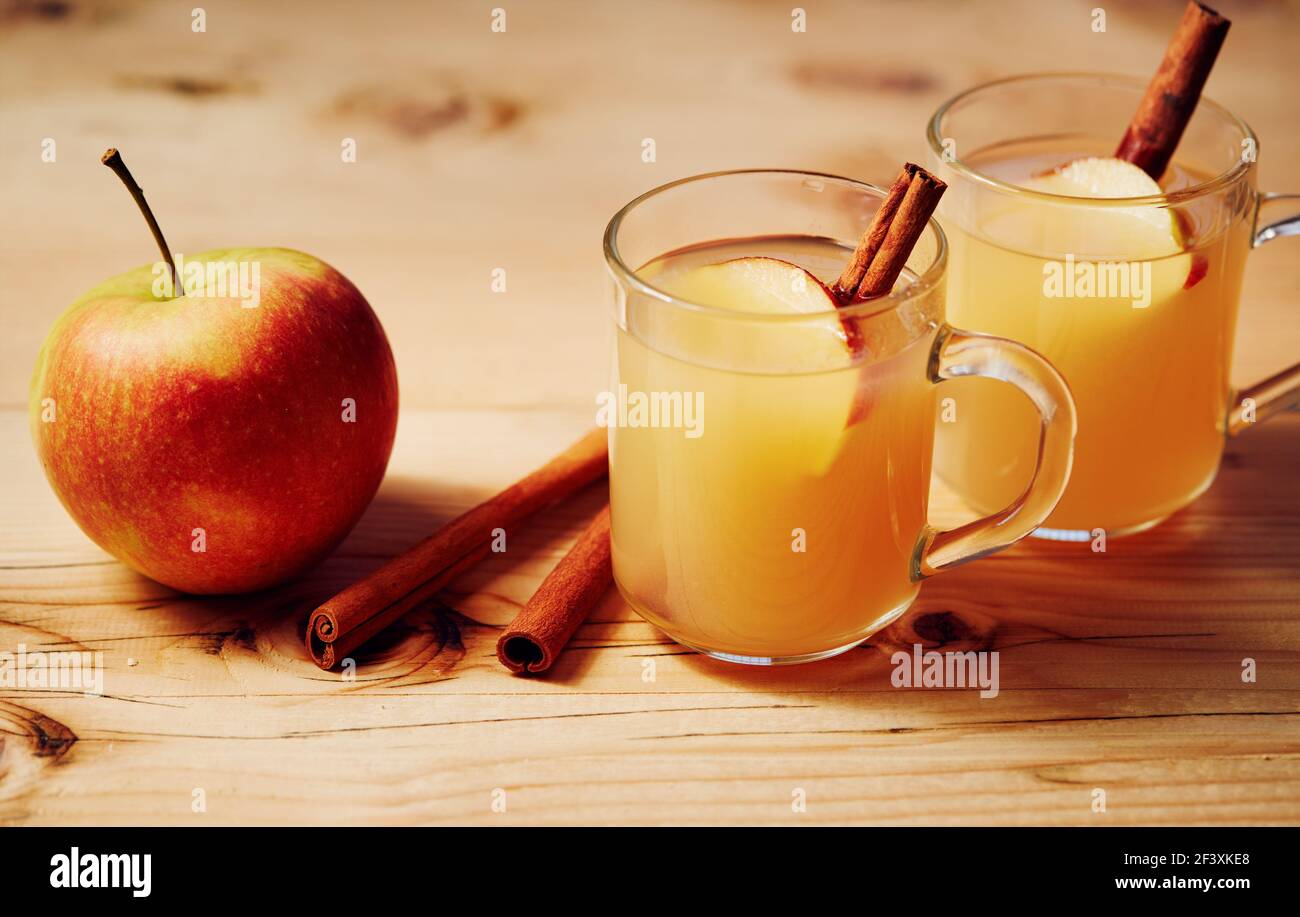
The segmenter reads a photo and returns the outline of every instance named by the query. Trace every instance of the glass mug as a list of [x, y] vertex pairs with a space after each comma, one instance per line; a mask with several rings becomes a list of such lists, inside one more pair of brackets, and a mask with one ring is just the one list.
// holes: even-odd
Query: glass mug
[[[1145, 90], [1145, 81], [1103, 75], [1045, 74], [995, 81], [960, 94], [939, 108], [927, 129], [933, 170], [950, 185], [938, 209], [951, 243], [948, 296], [952, 321], [1023, 342], [1048, 358], [1068, 381], [1078, 409], [1079, 428], [1070, 485], [1038, 536], [1088, 541], [1096, 528], [1117, 536], [1151, 527], [1198, 497], [1214, 480], [1227, 436], [1297, 401], [1300, 364], [1234, 396], [1229, 387], [1230, 364], [1243, 268], [1248, 250], [1276, 236], [1300, 232], [1298, 195], [1261, 195], [1254, 189], [1256, 139], [1246, 123], [1213, 102], [1202, 99], [1165, 178], [1166, 194], [1118, 199], [1070, 197], [1027, 189], [1016, 184], [1081, 156], [1109, 157]], [[955, 423], [941, 425], [936, 446], [936, 471], [976, 512], [988, 512], [1024, 489], [1034, 470], [1028, 451], [1038, 436], [1036, 415], [1024, 400], [977, 379], [954, 385]], [[1264, 226], [1265, 214], [1285, 205], [1293, 209], [1291, 219]]]
[[[701, 175], [662, 186], [632, 201], [611, 219], [603, 250], [614, 281], [613, 383], [623, 407], [609, 426], [613, 567], [618, 588], [637, 613], [689, 648], [726, 660], [763, 665], [811, 661], [844, 652], [896, 619], [914, 601], [923, 578], [1012, 545], [1044, 522], [1069, 477], [1075, 422], [1072, 398], [1063, 380], [1047, 361], [1013, 341], [955, 330], [944, 323], [945, 237], [932, 220], [907, 262], [908, 284], [879, 299], [841, 310], [782, 313], [722, 309], [679, 299], [660, 280], [678, 269], [745, 256], [769, 256], [799, 263], [829, 284], [837, 276], [884, 194], [877, 188], [847, 179], [802, 172], [753, 170]], [[1030, 448], [1034, 473], [1028, 487], [995, 513], [948, 532], [927, 525], [937, 382], [968, 374], [999, 380], [1034, 404], [1042, 433]], [[851, 357], [841, 322], [855, 322], [866, 347]]]

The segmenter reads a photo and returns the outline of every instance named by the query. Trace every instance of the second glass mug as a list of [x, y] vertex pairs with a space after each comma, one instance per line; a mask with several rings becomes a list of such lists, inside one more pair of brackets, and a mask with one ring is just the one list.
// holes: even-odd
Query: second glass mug
[[[932, 220], [907, 262], [909, 282], [885, 297], [842, 310], [781, 314], [723, 309], [680, 299], [654, 283], [679, 261], [700, 264], [743, 255], [778, 257], [800, 263], [828, 284], [838, 274], [883, 196], [878, 188], [843, 178], [802, 172], [753, 170], [702, 175], [662, 186], [632, 201], [611, 219], [603, 251], [615, 283], [613, 381], [624, 405], [659, 398], [662, 416], [628, 414], [609, 426], [613, 568], [618, 589], [637, 612], [684, 646], [730, 661], [767, 665], [824, 659], [853, 647], [904, 613], [929, 575], [1010, 546], [1042, 524], [1062, 493], [1070, 471], [1076, 417], [1068, 387], [1049, 363], [1019, 343], [953, 329], [943, 322], [947, 242]], [[1041, 417], [1030, 485], [992, 514], [947, 532], [926, 524], [937, 382], [969, 374], [999, 380], [1027, 395]], [[844, 322], [856, 322], [867, 349], [855, 358], [845, 345]], [[692, 405], [690, 427], [680, 422], [683, 402]]]
[[[1081, 156], [1108, 157], [1145, 90], [1146, 81], [1096, 74], [1040, 74], [997, 81], [963, 92], [940, 107], [928, 126], [932, 168], [949, 186], [938, 212], [950, 237], [949, 308], [955, 322], [1021, 340], [1049, 359], [1068, 381], [1080, 415], [1074, 467], [1066, 493], [1038, 536], [1073, 541], [1091, 540], [1097, 528], [1117, 536], [1151, 527], [1196, 499], [1214, 480], [1227, 437], [1299, 400], [1300, 363], [1240, 393], [1230, 391], [1229, 373], [1244, 263], [1249, 249], [1275, 237], [1300, 232], [1300, 195], [1259, 194], [1255, 189], [1257, 139], [1244, 122], [1214, 102], [1202, 98], [1168, 170], [1174, 184], [1166, 193], [1136, 198], [1076, 198], [1023, 187], [1023, 180]], [[975, 511], [989, 511], [1022, 490], [1033, 468], [1023, 451], [1037, 436], [1037, 419], [1023, 402], [976, 380], [954, 385], [955, 421], [940, 426], [936, 471]], [[1052, 284], [1066, 270], [1091, 272], [1089, 285]]]

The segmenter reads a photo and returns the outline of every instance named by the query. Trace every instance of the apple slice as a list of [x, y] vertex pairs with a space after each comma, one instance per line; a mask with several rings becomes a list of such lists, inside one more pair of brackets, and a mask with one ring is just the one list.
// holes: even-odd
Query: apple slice
[[[796, 264], [772, 257], [756, 256], [733, 259], [689, 271], [692, 299], [706, 304], [743, 311], [770, 313], [799, 313], [838, 312], [840, 304], [833, 291], [807, 270]], [[790, 338], [790, 345], [802, 348], [810, 363], [824, 368], [846, 365], [861, 356], [866, 344], [856, 323], [828, 316], [825, 323], [802, 324]], [[870, 377], [864, 374], [857, 387], [844, 425], [850, 428], [869, 413], [873, 398]], [[808, 349], [808, 342], [797, 339], [808, 334], [813, 331], [813, 350]]]
[[[1134, 260], [1157, 261], [1187, 250], [1187, 233], [1178, 213], [1168, 208], [1140, 207], [1123, 207], [1089, 213], [1086, 217], [1071, 216], [1085, 221], [1090, 237], [1107, 239]], [[1138, 166], [1117, 158], [1090, 157], [1072, 161], [1047, 174], [1035, 176], [1024, 183], [1027, 188], [1057, 195], [1102, 199], [1152, 196], [1164, 193], [1157, 182]], [[1204, 277], [1207, 265], [1204, 256], [1197, 255], [1187, 259], [1187, 265], [1175, 265], [1180, 283], [1175, 287], [1190, 288]], [[1159, 273], [1168, 274], [1168, 270], [1162, 265]]]
[[1111, 157], [1090, 157], [1073, 160], [1046, 176], [1081, 186], [1085, 196], [1097, 198], [1135, 197], [1161, 194], [1161, 190], [1157, 182], [1141, 169], [1129, 162]]
[[846, 427], [866, 413], [866, 407], [857, 402], [868, 389], [859, 385], [858, 374], [826, 371], [851, 367], [857, 354], [849, 333], [837, 314], [837, 301], [827, 286], [801, 266], [776, 258], [755, 255], [702, 266], [656, 280], [670, 293], [699, 304], [738, 312], [767, 315], [807, 315], [815, 317], [795, 323], [759, 323], [728, 331], [732, 352], [738, 347], [767, 363], [788, 367], [793, 371], [807, 374], [809, 393], [797, 412], [770, 420], [774, 431], [797, 442], [799, 449], [812, 457], [813, 471], [822, 473], [838, 454]]
[[704, 304], [736, 311], [769, 314], [835, 312], [836, 300], [825, 284], [803, 267], [785, 260], [764, 256], [752, 256], [732, 259], [691, 269], [682, 274], [677, 293], [683, 295], [682, 287], [689, 287]]
[[849, 365], [854, 354], [848, 333], [837, 316], [837, 300], [827, 286], [814, 275], [799, 265], [773, 257], [756, 256], [733, 259], [688, 270], [672, 279], [670, 293], [704, 305], [741, 312], [764, 314], [825, 314], [824, 320], [812, 320], [780, 329], [782, 349], [799, 355], [798, 363], [813, 370]]

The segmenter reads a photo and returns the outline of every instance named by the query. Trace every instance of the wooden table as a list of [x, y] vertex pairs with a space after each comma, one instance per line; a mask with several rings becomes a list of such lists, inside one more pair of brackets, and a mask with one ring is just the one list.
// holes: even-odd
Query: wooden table
[[[539, 517], [504, 558], [494, 558], [362, 652], [355, 682], [316, 670], [300, 644], [305, 614], [314, 604], [558, 450], [588, 425], [608, 361], [599, 231], [618, 205], [653, 184], [692, 172], [731, 166], [799, 166], [882, 180], [903, 157], [921, 157], [923, 118], [952, 91], [1003, 73], [1052, 68], [1150, 71], [1180, 6], [1109, 4], [1107, 33], [1089, 30], [1090, 6], [1025, 3], [960, 7], [920, 3], [932, 29], [864, 45], [862, 32], [916, 13], [918, 4], [829, 3], [808, 7], [808, 33], [791, 33], [788, 4], [511, 4], [504, 36], [477, 5], [212, 4], [204, 34], [190, 32], [189, 3], [0, 7], [0, 277], [0, 649], [103, 651], [105, 695], [0, 688], [0, 822], [7, 824], [454, 823], [890, 823], [1104, 824], [1300, 823], [1300, 415], [1283, 416], [1232, 442], [1212, 491], [1164, 526], [1095, 554], [1079, 547], [1033, 543], [928, 582], [915, 608], [874, 642], [833, 661], [775, 671], [723, 665], [681, 650], [609, 595], [546, 680], [509, 677], [492, 658], [497, 634], [570, 543], [599, 498], [593, 493]], [[370, 511], [338, 553], [303, 580], [255, 597], [189, 599], [131, 573], [84, 538], [45, 485], [26, 432], [25, 387], [38, 345], [60, 308], [98, 280], [153, 256], [124, 192], [96, 160], [106, 145], [121, 146], [180, 251], [240, 243], [290, 244], [327, 257], [365, 289], [395, 343], [404, 407], [389, 476]], [[1209, 92], [1244, 115], [1263, 137], [1261, 183], [1300, 189], [1296, 101], [1285, 83], [1300, 32], [1294, 7], [1223, 4], [1235, 24]], [[1283, 241], [1252, 255], [1237, 349], [1238, 383], [1287, 364], [1297, 350], [1295, 246]], [[1001, 694], [891, 688], [889, 654], [910, 644], [1000, 651]], [[941, 489], [933, 497], [939, 520], [961, 512]], [[358, 139], [358, 163], [339, 162], [341, 137]], [[507, 268], [508, 292], [490, 292], [492, 268]], [[656, 139], [657, 162], [640, 161], [643, 138]], [[40, 161], [45, 137], [57, 141], [57, 162]], [[1257, 682], [1242, 682], [1243, 659], [1257, 665]]]

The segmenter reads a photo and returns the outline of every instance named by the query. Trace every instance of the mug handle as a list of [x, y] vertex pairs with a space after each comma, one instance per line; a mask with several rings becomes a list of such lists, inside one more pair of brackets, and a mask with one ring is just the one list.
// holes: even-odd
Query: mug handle
[[1065, 380], [1045, 358], [1023, 345], [1004, 338], [961, 330], [942, 325], [930, 354], [928, 373], [931, 382], [970, 376], [998, 379], [1016, 387], [1032, 401], [1042, 421], [1035, 472], [1023, 493], [1005, 509], [951, 530], [941, 531], [925, 526], [913, 554], [911, 574], [914, 582], [1011, 546], [1041, 526], [1060, 500], [1070, 476], [1077, 423], [1074, 402]]
[[[1235, 393], [1227, 424], [1227, 435], [1234, 436], [1258, 421], [1296, 406], [1300, 403], [1300, 362], [1289, 367], [1255, 384]], [[1300, 201], [1300, 195], [1292, 194], [1264, 193], [1259, 195], [1254, 222], [1255, 232], [1252, 241], [1252, 248], [1256, 248], [1278, 237], [1300, 235], [1300, 214], [1292, 212], [1286, 217], [1260, 228], [1261, 217], [1268, 211]]]

